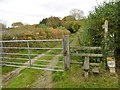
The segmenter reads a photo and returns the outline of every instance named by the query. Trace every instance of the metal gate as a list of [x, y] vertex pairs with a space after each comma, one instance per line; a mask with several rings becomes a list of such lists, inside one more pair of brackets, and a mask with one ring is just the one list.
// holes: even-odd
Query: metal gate
[[63, 39], [54, 39], [49, 40], [8, 40], [0, 41], [1, 50], [0, 54], [2, 55], [0, 56], [2, 64], [3, 68], [5, 66], [9, 66], [21, 68], [30, 68], [43, 70], [60, 71], [64, 71], [64, 59], [63, 55], [64, 57], [63, 50], [64, 46], [63, 43]]

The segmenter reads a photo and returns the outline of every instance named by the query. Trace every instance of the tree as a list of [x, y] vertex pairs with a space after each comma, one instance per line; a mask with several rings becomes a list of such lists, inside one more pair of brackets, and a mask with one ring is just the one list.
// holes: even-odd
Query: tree
[[56, 28], [60, 26], [61, 25], [61, 21], [58, 17], [54, 17], [52, 16], [48, 18], [47, 21], [46, 25], [51, 27]]
[[76, 20], [78, 20], [83, 19], [84, 15], [84, 12], [81, 10], [77, 9], [73, 9], [70, 11], [70, 15], [74, 16]]
[[80, 28], [81, 24], [80, 26], [80, 21], [79, 20], [75, 20], [75, 17], [73, 16], [67, 16], [63, 18], [62, 21], [62, 26], [63, 26], [67, 29], [72, 33], [73, 33], [77, 32]]
[[69, 16], [65, 16], [62, 20], [63, 21], [75, 21], [75, 17], [70, 15]]
[[39, 24], [46, 24], [48, 19], [49, 18], [46, 18], [42, 20]]
[[52, 16], [51, 17], [43, 19], [39, 24], [44, 24], [50, 27], [56, 28], [60, 26], [61, 25], [61, 21], [58, 17]]
[[[118, 81], [119, 86], [120, 86], [120, 22], [119, 24], [120, 20], [120, 2], [116, 2], [117, 12], [116, 16], [118, 16], [116, 19], [117, 22], [116, 25], [115, 40], [115, 45], [116, 43], [115, 48], [115, 54], [116, 64], [118, 77], [119, 80]], [[116, 0], [116, 1], [117, 1], [118, 0]], [[120, 88], [120, 87], [119, 87], [119, 88]]]
[[20, 27], [24, 25], [22, 22], [16, 22], [12, 24], [12, 26], [13, 28], [18, 27]]

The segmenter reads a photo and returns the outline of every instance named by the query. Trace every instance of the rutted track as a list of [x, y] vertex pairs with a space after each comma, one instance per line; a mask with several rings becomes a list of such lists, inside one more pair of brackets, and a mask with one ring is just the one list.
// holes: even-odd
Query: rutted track
[[[10, 72], [6, 75], [4, 75], [2, 76], [2, 80], [3, 84], [6, 82], [19, 74], [21, 70], [25, 69], [27, 67], [21, 67], [17, 68], [14, 70]], [[31, 60], [31, 64], [32, 64], [36, 61], [41, 57], [45, 55], [46, 54], [40, 54], [38, 55], [32, 59]], [[29, 63], [29, 61], [26, 62], [22, 65], [27, 64]], [[48, 50], [46, 53], [51, 51], [52, 50]]]
[[[52, 71], [43, 71], [45, 72], [41, 75], [40, 75], [39, 79], [32, 84], [32, 88], [52, 88]], [[52, 68], [49, 66], [55, 66], [58, 62], [58, 56], [55, 56], [51, 61], [47, 68]]]

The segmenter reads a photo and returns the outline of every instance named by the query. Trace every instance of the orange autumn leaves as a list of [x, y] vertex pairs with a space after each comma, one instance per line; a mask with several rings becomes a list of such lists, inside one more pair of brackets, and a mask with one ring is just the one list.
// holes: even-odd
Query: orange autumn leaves
[[47, 28], [32, 26], [34, 25], [28, 25], [30, 26], [25, 26], [17, 28], [13, 28], [3, 33], [3, 39], [6, 40], [18, 39], [19, 40], [23, 39], [26, 40], [31, 40], [46, 39], [57, 39], [55, 38], [59, 39], [57, 38], [62, 38], [63, 35], [70, 34], [70, 32], [69, 31], [65, 29], [63, 30], [58, 28], [58, 29], [49, 28], [48, 26]]

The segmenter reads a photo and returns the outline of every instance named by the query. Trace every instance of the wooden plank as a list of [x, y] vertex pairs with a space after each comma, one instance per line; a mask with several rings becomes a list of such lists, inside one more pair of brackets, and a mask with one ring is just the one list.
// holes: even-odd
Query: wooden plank
[[84, 64], [84, 70], [89, 70], [89, 57], [85, 57]]
[[[101, 64], [97, 63], [89, 63], [90, 66], [99, 66]], [[70, 62], [70, 64], [83, 64], [83, 62]]]
[[98, 74], [99, 72], [99, 71], [98, 67], [93, 67], [92, 70], [93, 73]]
[[70, 64], [83, 64], [83, 62], [70, 62]]
[[65, 35], [63, 39], [63, 44], [64, 56], [64, 64], [65, 70], [69, 70], [70, 68], [70, 56], [69, 43], [69, 35]]
[[91, 57], [103, 57], [103, 54], [88, 54], [83, 53], [79, 54], [73, 54], [70, 56], [78, 56]]
[[90, 66], [100, 66], [100, 63], [90, 63]]
[[74, 47], [71, 49], [83, 50], [102, 50], [102, 48], [100, 47]]

